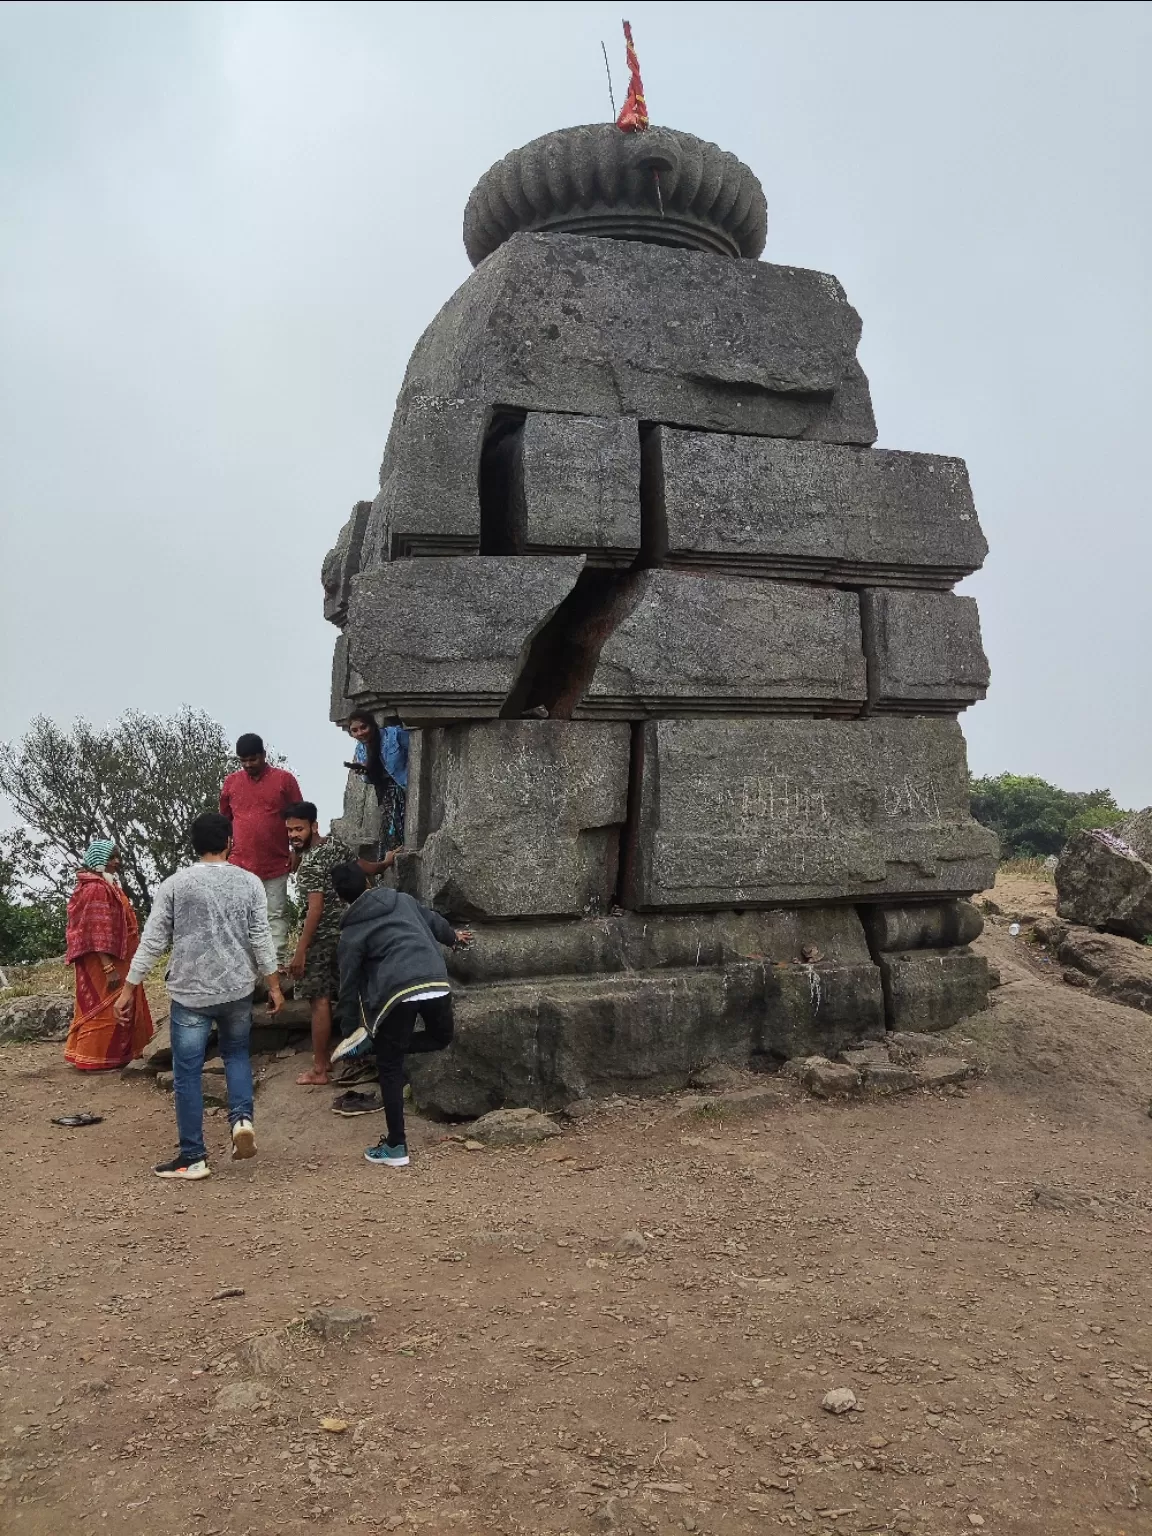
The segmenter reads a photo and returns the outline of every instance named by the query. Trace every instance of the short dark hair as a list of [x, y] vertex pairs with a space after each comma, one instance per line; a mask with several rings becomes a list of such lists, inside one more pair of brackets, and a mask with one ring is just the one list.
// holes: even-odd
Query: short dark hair
[[265, 749], [263, 739], [257, 733], [245, 733], [240, 736], [236, 743], [236, 757], [241, 758], [254, 756], [264, 753]]
[[197, 855], [221, 853], [225, 851], [232, 834], [232, 823], [228, 817], [218, 812], [209, 811], [197, 816], [192, 822], [190, 832], [191, 840], [194, 851]]
[[318, 821], [318, 814], [316, 805], [311, 802], [301, 801], [290, 804], [281, 811], [282, 819], [302, 820], [314, 824]]
[[333, 867], [329, 875], [330, 882], [338, 897], [347, 904], [352, 903], [368, 889], [368, 879], [366, 873], [357, 862], [346, 862]]

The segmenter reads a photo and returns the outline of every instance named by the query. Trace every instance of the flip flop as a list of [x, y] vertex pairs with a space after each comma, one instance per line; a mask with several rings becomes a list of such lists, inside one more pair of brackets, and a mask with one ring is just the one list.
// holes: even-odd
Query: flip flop
[[85, 1112], [85, 1113], [52, 1118], [52, 1123], [67, 1128], [83, 1127], [102, 1123], [104, 1116], [98, 1115]]

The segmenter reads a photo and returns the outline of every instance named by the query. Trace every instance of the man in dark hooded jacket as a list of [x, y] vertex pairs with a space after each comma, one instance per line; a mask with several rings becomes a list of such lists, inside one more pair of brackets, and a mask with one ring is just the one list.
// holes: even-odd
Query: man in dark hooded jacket
[[[333, 1060], [352, 1053], [369, 1038], [375, 1049], [387, 1134], [364, 1155], [371, 1164], [401, 1168], [409, 1163], [403, 1107], [405, 1054], [441, 1050], [451, 1043], [454, 1025], [447, 969], [440, 947], [455, 948], [468, 944], [473, 936], [467, 929], [455, 930], [445, 919], [410, 896], [385, 887], [368, 889], [367, 877], [358, 862], [334, 866], [329, 875], [331, 885], [347, 908], [341, 923], [337, 954], [340, 977], [338, 1012], [345, 1028], [352, 1031], [333, 1054]], [[423, 1019], [424, 1030], [416, 1034], [416, 1019]]]

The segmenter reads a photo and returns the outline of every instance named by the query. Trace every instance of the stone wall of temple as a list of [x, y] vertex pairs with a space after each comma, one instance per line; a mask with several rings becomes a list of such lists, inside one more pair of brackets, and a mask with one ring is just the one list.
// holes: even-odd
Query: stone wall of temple
[[[901, 1029], [944, 1028], [985, 1001], [987, 968], [967, 947], [981, 923], [965, 897], [993, 881], [996, 839], [970, 818], [960, 711], [983, 697], [989, 680], [974, 601], [951, 591], [986, 555], [963, 462], [951, 457], [877, 449], [869, 388], [855, 355], [861, 323], [834, 277], [737, 256], [699, 249], [663, 244], [641, 181], [630, 183], [618, 239], [602, 192], [595, 235], [540, 231], [539, 201], [495, 246], [420, 338], [401, 391], [374, 501], [358, 503], [324, 567], [325, 612], [342, 630], [334, 662], [332, 719], [363, 708], [413, 729], [407, 829], [397, 877], [415, 896], [476, 928], [475, 948], [457, 959], [459, 1039], [449, 1054], [421, 1064], [416, 1087], [430, 1108], [449, 1114], [678, 1086], [706, 1059], [761, 1065]], [[372, 821], [351, 787], [344, 828]], [[498, 166], [506, 189], [518, 162]]]

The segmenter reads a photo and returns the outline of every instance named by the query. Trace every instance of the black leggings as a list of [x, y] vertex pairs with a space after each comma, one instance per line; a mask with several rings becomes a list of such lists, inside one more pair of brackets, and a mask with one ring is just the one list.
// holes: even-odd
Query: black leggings
[[[438, 998], [396, 1005], [379, 1026], [374, 1041], [382, 1103], [386, 1116], [388, 1143], [395, 1146], [406, 1141], [404, 1117], [404, 1055], [439, 1051], [450, 1045], [453, 1038], [454, 1025], [451, 995]], [[424, 1020], [424, 1030], [414, 1034], [417, 1017]]]

